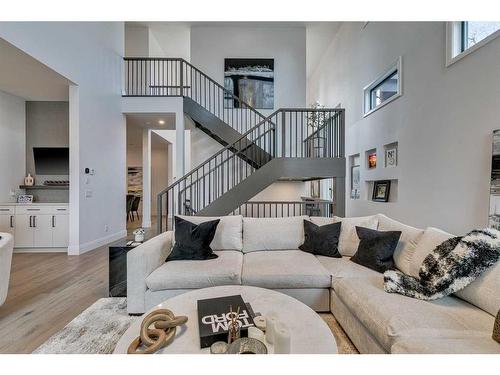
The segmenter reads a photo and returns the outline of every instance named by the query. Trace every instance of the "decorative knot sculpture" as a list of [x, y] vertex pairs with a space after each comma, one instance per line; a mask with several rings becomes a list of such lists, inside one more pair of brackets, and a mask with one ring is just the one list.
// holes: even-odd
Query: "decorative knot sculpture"
[[159, 309], [148, 314], [144, 319], [141, 325], [140, 334], [129, 346], [127, 352], [129, 354], [151, 354], [168, 345], [172, 342], [175, 336], [177, 326], [185, 324], [189, 319], [185, 316], [180, 316], [176, 317], [173, 312], [167, 309]]

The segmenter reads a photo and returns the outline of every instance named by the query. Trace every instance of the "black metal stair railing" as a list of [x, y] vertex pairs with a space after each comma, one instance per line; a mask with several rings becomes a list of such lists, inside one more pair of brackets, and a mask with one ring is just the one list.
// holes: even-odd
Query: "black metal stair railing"
[[246, 217], [254, 217], [258, 218], [263, 217], [279, 217], [300, 216], [304, 215], [309, 216], [333, 217], [335, 212], [335, 202], [331, 201], [316, 200], [312, 201], [248, 201], [231, 213], [235, 215], [242, 215]]
[[240, 133], [248, 131], [264, 120], [265, 116], [250, 105], [234, 95], [210, 77], [183, 59], [179, 58], [163, 58], [136, 57], [132, 58], [124, 58], [125, 68], [124, 97], [182, 97], [189, 98]]
[[[344, 158], [344, 109], [300, 109], [288, 108], [278, 110], [244, 133], [239, 139], [218, 152], [158, 194], [158, 230], [160, 234], [168, 225], [168, 218], [177, 215], [190, 215], [199, 212], [240, 183], [257, 170], [274, 158]], [[245, 162], [243, 155], [256, 162], [254, 163]], [[166, 218], [167, 226], [164, 225], [164, 214]]]

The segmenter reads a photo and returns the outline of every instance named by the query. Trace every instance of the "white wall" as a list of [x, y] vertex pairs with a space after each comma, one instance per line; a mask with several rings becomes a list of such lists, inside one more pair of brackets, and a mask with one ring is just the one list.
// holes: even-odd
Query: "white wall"
[[0, 191], [0, 202], [11, 202], [10, 190], [19, 191], [19, 185], [23, 183], [26, 167], [26, 156], [25, 152], [26, 138], [25, 103], [24, 99], [0, 91]]
[[190, 25], [179, 23], [154, 23], [149, 23], [149, 56], [154, 57], [165, 57], [182, 58], [190, 62], [190, 33], [191, 29]]
[[126, 22], [124, 27], [125, 47], [125, 57], [145, 57], [149, 56], [149, 27]]
[[[112, 240], [123, 236], [126, 232], [125, 228], [126, 160], [125, 122], [121, 107], [122, 57], [124, 53], [124, 23], [112, 22], [2, 22], [0, 26], [0, 36], [67, 78], [76, 84], [70, 91], [70, 220], [72, 227], [70, 231], [70, 254], [77, 254], [97, 247]], [[85, 167], [95, 168], [96, 174], [87, 180], [83, 172]], [[85, 190], [92, 190], [92, 197], [85, 198]], [[71, 215], [76, 214], [79, 220], [71, 219]]]
[[[380, 164], [383, 145], [395, 141], [399, 143], [398, 167], [391, 170], [377, 167], [376, 172], [367, 172], [363, 159], [361, 168], [362, 200], [346, 200], [346, 215], [353, 216], [382, 212], [409, 224], [422, 227], [436, 226], [458, 234], [487, 224], [491, 157], [491, 134], [494, 129], [500, 128], [499, 112], [500, 104], [500, 37], [449, 67], [445, 67], [445, 23], [370, 23], [363, 29], [363, 23], [345, 23], [340, 28], [308, 83], [310, 101], [317, 100], [328, 106], [342, 105], [346, 110], [346, 156], [359, 153], [363, 156], [366, 150], [377, 147]], [[403, 58], [403, 96], [365, 118], [362, 114], [363, 100], [362, 89], [392, 64], [400, 54]], [[388, 203], [376, 203], [367, 199], [366, 185], [362, 182], [367, 178], [375, 179], [390, 178], [398, 179], [396, 200]], [[348, 198], [349, 182], [347, 178], [347, 191]]]
[[157, 212], [157, 194], [168, 186], [168, 179], [169, 167], [168, 152], [169, 144], [165, 139], [153, 132], [152, 133], [151, 140], [152, 143], [151, 150], [151, 212], [152, 216], [155, 216]]
[[[216, 81], [223, 85], [224, 69], [224, 58], [274, 58], [275, 71], [274, 80], [274, 104], [275, 110], [281, 107], [303, 107], [306, 103], [306, 27], [264, 26], [243, 26], [219, 25], [211, 26], [192, 26], [191, 31], [191, 63]], [[270, 114], [274, 110], [261, 110], [265, 114]]]

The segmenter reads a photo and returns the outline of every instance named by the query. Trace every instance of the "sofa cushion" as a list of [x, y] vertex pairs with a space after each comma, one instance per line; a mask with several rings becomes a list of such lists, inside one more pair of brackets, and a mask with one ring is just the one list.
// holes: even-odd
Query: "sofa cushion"
[[375, 214], [374, 216], [343, 218], [335, 216], [333, 221], [337, 222], [342, 221], [340, 238], [339, 245], [339, 252], [344, 256], [352, 256], [356, 253], [359, 243], [359, 239], [356, 232], [356, 226], [364, 227], [370, 229], [377, 229], [378, 225], [378, 218]]
[[419, 278], [419, 271], [422, 264], [425, 258], [439, 245], [443, 242], [455, 236], [436, 228], [428, 227], [424, 232], [420, 238], [416, 246], [410, 261], [408, 274], [417, 278]]
[[310, 218], [309, 216], [309, 220], [316, 225], [321, 226], [322, 226], [335, 223], [336, 222], [334, 218], [332, 217], [325, 217], [315, 216], [311, 216]]
[[456, 296], [478, 307], [492, 315], [495, 316], [500, 309], [500, 260], [498, 262], [465, 288], [455, 293]]
[[298, 216], [296, 217], [272, 218], [243, 218], [243, 252], [248, 253], [253, 251], [270, 250], [277, 250], [298, 249], [300, 245], [304, 243], [304, 235], [303, 220], [309, 218], [306, 216]]
[[455, 297], [445, 297], [439, 300], [430, 302], [384, 292], [383, 277], [372, 277], [359, 279], [345, 278], [335, 283], [335, 292], [342, 301], [386, 350], [390, 351], [393, 344], [400, 338], [413, 337], [432, 338], [430, 337], [445, 338], [483, 337], [487, 332], [490, 336], [494, 319], [491, 315]]
[[241, 274], [243, 258], [243, 254], [239, 251], [214, 251], [218, 258], [209, 260], [198, 261], [194, 260], [188, 260], [170, 261], [165, 263], [150, 274], [146, 279], [146, 285], [150, 290], [155, 291], [170, 289], [187, 289], [202, 288], [223, 285], [241, 285]]
[[500, 354], [500, 345], [493, 340], [488, 334], [483, 337], [449, 338], [406, 338], [399, 340], [392, 346], [391, 351], [392, 354]]
[[369, 229], [362, 227], [355, 227], [360, 241], [356, 254], [350, 259], [354, 262], [382, 273], [388, 270], [394, 270], [394, 265], [393, 254], [401, 235], [401, 231], [381, 231]]
[[214, 250], [242, 250], [243, 244], [242, 234], [243, 228], [242, 219], [242, 215], [231, 215], [227, 216], [215, 217], [191, 216], [178, 216], [197, 225], [203, 222], [216, 220], [220, 220], [216, 230], [215, 235], [209, 246]]
[[197, 225], [191, 222], [176, 216], [175, 219], [175, 226], [176, 240], [172, 250], [166, 261], [181, 260], [204, 260], [213, 259], [217, 257], [210, 248], [210, 244], [214, 237], [219, 220], [204, 222]]
[[332, 277], [332, 288], [336, 289], [335, 288], [335, 284], [336, 282], [345, 278], [358, 278], [381, 277], [381, 274], [373, 270], [355, 263], [350, 260], [350, 257], [334, 258], [322, 256], [317, 256], [318, 261], [319, 261]]
[[274, 251], [262, 251], [249, 253], [244, 255], [242, 277], [242, 284], [266, 288], [278, 289], [281, 288], [329, 288], [331, 284], [331, 276], [314, 255], [298, 250], [278, 250]]
[[393, 256], [394, 262], [397, 268], [404, 273], [409, 274], [410, 270], [410, 261], [414, 253], [417, 244], [424, 231], [423, 229], [415, 228], [399, 222], [388, 217], [382, 214], [378, 214], [378, 230], [383, 231], [401, 231], [401, 236]]
[[338, 258], [342, 257], [338, 251], [338, 244], [341, 227], [341, 223], [335, 223], [319, 226], [307, 220], [304, 220], [304, 233], [305, 239], [303, 244], [299, 246], [299, 249], [314, 255], [322, 255]]

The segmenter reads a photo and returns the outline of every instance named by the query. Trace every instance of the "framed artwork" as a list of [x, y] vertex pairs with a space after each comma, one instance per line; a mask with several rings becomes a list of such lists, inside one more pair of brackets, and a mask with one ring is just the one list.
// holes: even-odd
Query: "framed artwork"
[[376, 152], [371, 152], [373, 153], [369, 153], [367, 158], [368, 164], [368, 169], [372, 169], [376, 168], [377, 164], [377, 156]]
[[28, 203], [33, 203], [33, 195], [19, 195], [17, 200], [18, 202], [19, 203], [23, 203], [21, 204]]
[[391, 148], [385, 150], [385, 159], [386, 167], [393, 167], [397, 166], [397, 148]]
[[[224, 61], [224, 86], [227, 91], [257, 109], [274, 109], [274, 59], [248, 58], [226, 58]], [[239, 108], [241, 103], [230, 95], [226, 94], [224, 101], [224, 108]]]
[[359, 199], [360, 197], [360, 165], [356, 165], [351, 167], [351, 194], [350, 198], [353, 199]]
[[500, 130], [496, 130], [493, 132], [492, 143], [491, 170], [490, 179], [489, 211], [489, 215], [488, 226], [495, 229], [500, 230]]
[[128, 167], [128, 193], [131, 194], [135, 195], [142, 196], [143, 176], [143, 168], [141, 167]]
[[374, 181], [374, 186], [373, 190], [372, 201], [381, 202], [388, 202], [389, 198], [391, 181], [389, 180], [383, 180], [379, 181]]

